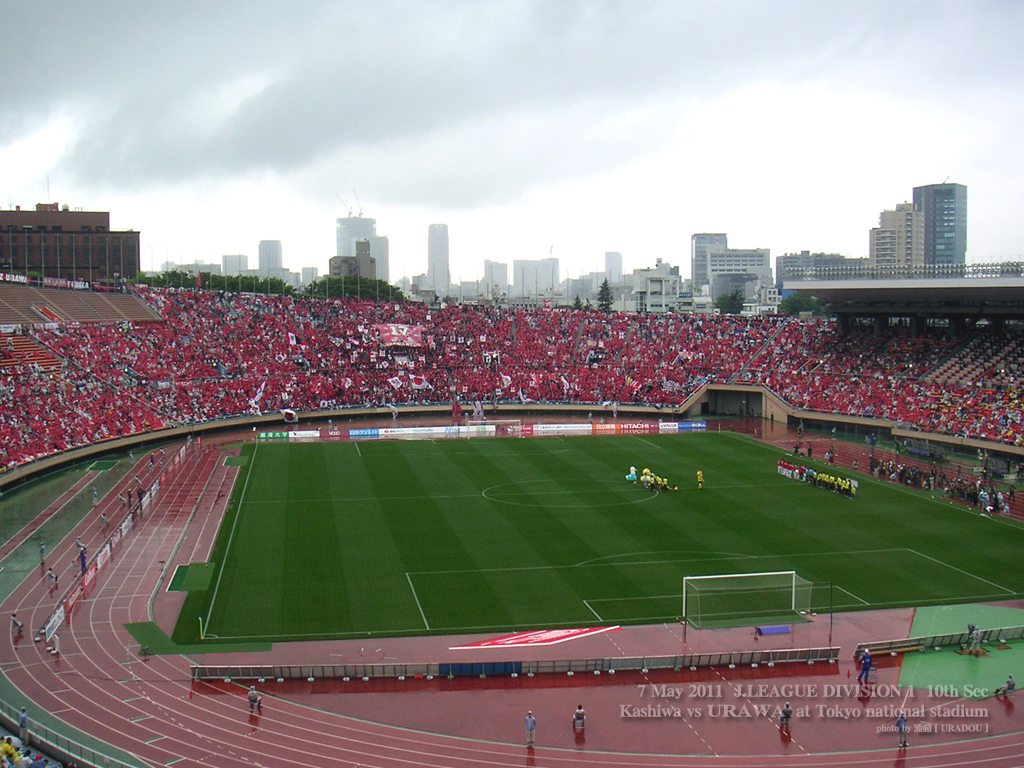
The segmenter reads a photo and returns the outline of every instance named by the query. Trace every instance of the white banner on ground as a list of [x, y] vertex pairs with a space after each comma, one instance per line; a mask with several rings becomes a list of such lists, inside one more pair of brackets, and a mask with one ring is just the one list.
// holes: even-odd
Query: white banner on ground
[[61, 604], [56, 609], [45, 627], [46, 639], [47, 643], [59, 629], [65, 618], [66, 614], [63, 604]]

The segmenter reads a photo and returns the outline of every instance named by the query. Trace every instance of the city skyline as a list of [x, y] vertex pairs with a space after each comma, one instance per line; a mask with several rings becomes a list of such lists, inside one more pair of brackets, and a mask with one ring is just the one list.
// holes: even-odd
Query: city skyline
[[[267, 1], [265, 11], [284, 19], [270, 47], [264, 25], [231, 5], [187, 6], [174, 14], [149, 6], [31, 4], [9, 8], [7, 45], [0, 52], [10, 86], [0, 95], [2, 202], [29, 208], [42, 201], [111, 212], [112, 227], [142, 231], [142, 269], [245, 253], [254, 264], [260, 240], [281, 240], [286, 268], [325, 267], [336, 251], [336, 223], [357, 207], [388, 236], [392, 282], [428, 269], [424, 233], [432, 222], [450, 226], [450, 282], [483, 279], [483, 263], [558, 258], [565, 277], [600, 270], [603, 253], [622, 253], [624, 273], [666, 260], [690, 276], [690, 234], [728, 231], [731, 241], [781, 254], [805, 250], [864, 257], [880, 211], [911, 200], [911, 189], [951, 181], [971, 188], [968, 262], [1024, 257], [1024, 225], [1014, 213], [1024, 204], [1024, 155], [1016, 141], [1024, 125], [1024, 58], [1015, 33], [1024, 26], [1024, 7], [1005, 3], [720, 4], [519, 2], [488, 5], [442, 2], [426, 7], [312, 2], [281, 14]], [[126, 33], [118, 46], [79, 46], [115, 24]], [[345, 47], [325, 44], [355, 25], [365, 32]]]

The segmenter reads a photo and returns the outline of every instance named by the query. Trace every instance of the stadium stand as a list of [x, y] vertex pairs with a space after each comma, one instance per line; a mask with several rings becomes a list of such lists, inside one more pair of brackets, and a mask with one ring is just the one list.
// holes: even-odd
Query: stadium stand
[[[118, 436], [287, 408], [298, 411], [395, 404], [445, 403], [449, 400], [595, 404], [612, 401], [677, 408], [705, 384], [739, 383], [765, 386], [793, 407], [810, 412], [882, 419], [923, 431], [1024, 446], [1024, 401], [1020, 396], [1019, 338], [975, 328], [952, 336], [937, 330], [915, 336], [903, 327], [876, 334], [856, 327], [842, 334], [833, 322], [784, 317], [607, 315], [585, 310], [533, 310], [327, 300], [138, 286], [131, 294], [95, 294], [0, 285], [0, 304], [28, 316], [26, 308], [43, 302], [70, 322], [43, 324], [37, 316], [27, 335], [8, 335], [0, 354], [0, 399], [6, 406], [0, 419], [0, 465], [8, 468], [42, 456]], [[422, 346], [390, 345], [377, 328], [387, 323], [422, 327]], [[26, 352], [25, 342], [41, 352]]]

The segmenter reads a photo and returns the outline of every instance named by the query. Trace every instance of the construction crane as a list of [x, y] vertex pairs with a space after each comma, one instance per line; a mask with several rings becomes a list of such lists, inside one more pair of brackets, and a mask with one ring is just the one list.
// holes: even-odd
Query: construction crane
[[356, 200], [357, 208], [358, 206], [358, 211], [357, 216], [362, 217], [363, 210], [357, 194], [355, 189], [353, 189], [353, 193]]
[[346, 209], [347, 209], [348, 217], [351, 218], [353, 209], [344, 199], [340, 197], [340, 194], [336, 193], [336, 195]]

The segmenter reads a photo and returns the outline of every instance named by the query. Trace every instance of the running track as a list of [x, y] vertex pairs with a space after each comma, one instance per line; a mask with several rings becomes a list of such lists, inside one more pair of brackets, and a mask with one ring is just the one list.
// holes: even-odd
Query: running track
[[[965, 742], [915, 747], [901, 754], [895, 749], [766, 756], [751, 746], [750, 754], [715, 757], [579, 752], [539, 747], [532, 753], [520, 745], [474, 741], [378, 725], [312, 709], [285, 699], [275, 699], [260, 717], [246, 712], [243, 686], [191, 684], [188, 658], [164, 656], [138, 660], [137, 646], [122, 624], [150, 619], [150, 599], [173, 552], [181, 562], [205, 559], [237, 469], [218, 466], [225, 454], [209, 445], [189, 456], [173, 478], [164, 478], [159, 502], [117, 548], [90, 595], [76, 607], [71, 626], [62, 632], [62, 657], [53, 657], [27, 634], [2, 641], [0, 659], [10, 679], [25, 694], [32, 708], [46, 709], [75, 728], [122, 748], [152, 766], [282, 767], [367, 768], [476, 768], [504, 766], [713, 766], [723, 768], [746, 766], [918, 766], [923, 767], [987, 766], [996, 767], [1024, 765], [1024, 739], [1019, 732]], [[57, 563], [67, 563], [74, 555], [76, 535], [93, 549], [103, 540], [97, 520], [101, 510], [116, 520], [117, 494], [130, 486], [130, 479], [117, 486], [50, 557]], [[29, 577], [3, 606], [27, 617], [26, 626], [39, 626], [49, 614], [53, 602], [40, 569], [40, 579]], [[444, 707], [442, 693], [431, 703]]]

